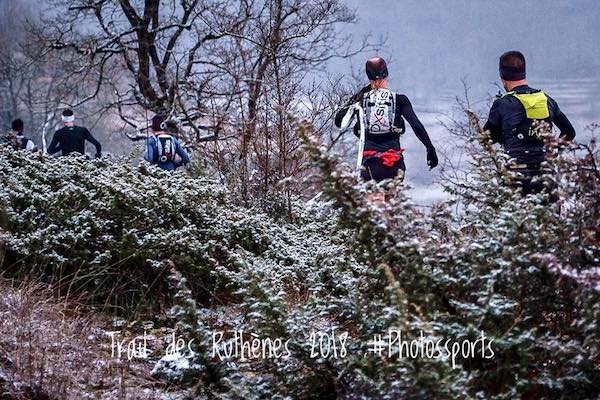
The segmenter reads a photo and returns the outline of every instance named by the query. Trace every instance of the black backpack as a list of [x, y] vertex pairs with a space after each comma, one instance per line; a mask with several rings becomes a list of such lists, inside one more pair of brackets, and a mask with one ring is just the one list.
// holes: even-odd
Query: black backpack
[[514, 135], [521, 141], [528, 144], [533, 143], [538, 144], [542, 144], [543, 140], [533, 125], [534, 121], [545, 121], [551, 123], [552, 118], [548, 104], [548, 97], [543, 91], [537, 90], [524, 93], [519, 93], [512, 91], [505, 94], [501, 97], [511, 96], [517, 99], [523, 107], [526, 117], [519, 125], [512, 130]]

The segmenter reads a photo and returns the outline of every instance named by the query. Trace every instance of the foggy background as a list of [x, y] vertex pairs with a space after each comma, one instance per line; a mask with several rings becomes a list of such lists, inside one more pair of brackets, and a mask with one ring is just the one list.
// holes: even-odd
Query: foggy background
[[[495, 1], [473, 0], [375, 0], [369, 1], [347, 0], [348, 4], [357, 10], [359, 21], [352, 33], [357, 37], [370, 33], [375, 37], [384, 37], [388, 40], [378, 53], [387, 60], [390, 74], [390, 90], [408, 95], [439, 153], [451, 150], [452, 142], [440, 124], [440, 120], [457, 114], [455, 96], [463, 97], [464, 90], [461, 80], [465, 78], [469, 88], [469, 96], [476, 109], [487, 110], [488, 104], [499, 89], [498, 64], [499, 55], [508, 50], [520, 50], [526, 55], [528, 80], [531, 86], [543, 90], [555, 99], [576, 128], [578, 141], [589, 140], [589, 134], [584, 131], [584, 127], [600, 120], [600, 19], [600, 3], [596, 0], [511, 0]], [[412, 195], [415, 201], [425, 203], [445, 197], [435, 179], [439, 177], [439, 168], [429, 172], [426, 164], [424, 147], [409, 129], [400, 142], [406, 148], [407, 182], [413, 186]], [[377, 54], [359, 54], [350, 60], [338, 60], [331, 62], [329, 67], [332, 72], [345, 70], [349, 67], [358, 75], [364, 77], [364, 61]]]

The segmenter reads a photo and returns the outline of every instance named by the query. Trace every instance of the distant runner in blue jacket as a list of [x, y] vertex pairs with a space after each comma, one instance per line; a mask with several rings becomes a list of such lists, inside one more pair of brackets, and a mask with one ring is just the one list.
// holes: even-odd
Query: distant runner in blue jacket
[[[152, 123], [151, 128], [153, 132], [154, 136], [147, 139], [145, 159], [152, 164], [159, 166], [163, 170], [173, 171], [182, 165], [188, 164], [190, 159], [186, 151], [175, 137], [167, 132], [167, 126], [164, 117], [156, 114], [152, 119]], [[178, 161], [176, 156], [179, 156]]]

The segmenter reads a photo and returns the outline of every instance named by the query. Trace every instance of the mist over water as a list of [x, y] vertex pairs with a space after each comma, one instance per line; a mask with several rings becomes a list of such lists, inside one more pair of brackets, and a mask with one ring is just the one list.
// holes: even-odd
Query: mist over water
[[[429, 0], [425, 1], [409, 0], [376, 0], [370, 1], [346, 0], [347, 4], [356, 10], [360, 22], [352, 27], [355, 37], [370, 33], [375, 37], [387, 36], [387, 43], [378, 53], [388, 59], [390, 73], [393, 83], [415, 98], [428, 97], [432, 90], [461, 88], [460, 81], [463, 76], [476, 83], [474, 95], [481, 95], [494, 90], [493, 83], [498, 81], [498, 56], [505, 51], [517, 48], [527, 56], [529, 77], [542, 77], [556, 80], [600, 74], [600, 26], [597, 22], [600, 17], [600, 3], [594, 0], [555, 0], [542, 2], [538, 0], [475, 1], [471, 0]], [[374, 54], [356, 56], [351, 62], [358, 69], [362, 69], [366, 57]], [[336, 61], [336, 67], [344, 66], [348, 69], [348, 61]]]
[[[351, 28], [356, 38], [369, 33], [374, 37], [387, 37], [387, 43], [377, 52], [358, 55], [349, 60], [335, 60], [330, 65], [331, 70], [340, 73], [354, 71], [357, 75], [364, 74], [364, 60], [375, 55], [383, 56], [388, 62], [391, 89], [409, 96], [416, 111], [439, 151], [444, 151], [452, 141], [440, 122], [454, 113], [455, 97], [463, 97], [463, 80], [468, 84], [470, 100], [483, 109], [499, 89], [498, 56], [508, 50], [520, 50], [526, 55], [528, 80], [531, 86], [543, 90], [555, 99], [576, 128], [578, 141], [589, 140], [590, 135], [584, 128], [591, 123], [600, 121], [600, 23], [600, 2], [593, 0], [556, 0], [543, 2], [532, 0], [478, 1], [468, 0], [379, 0], [369, 1], [347, 0], [346, 4], [355, 9], [360, 21]], [[410, 192], [417, 203], [428, 203], [445, 197], [439, 182], [439, 170], [428, 171], [425, 158], [425, 149], [409, 128], [402, 139], [402, 146], [406, 148], [407, 182], [415, 188]]]

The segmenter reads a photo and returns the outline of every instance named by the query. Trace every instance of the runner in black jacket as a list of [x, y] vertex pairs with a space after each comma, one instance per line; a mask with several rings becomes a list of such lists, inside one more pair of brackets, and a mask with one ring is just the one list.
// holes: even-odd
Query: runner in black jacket
[[74, 114], [72, 110], [65, 110], [62, 114], [62, 119], [65, 125], [64, 127], [56, 131], [48, 148], [48, 153], [51, 154], [61, 151], [63, 156], [76, 152], [81, 154], [85, 154], [85, 141], [87, 140], [95, 146], [96, 150], [96, 158], [101, 157], [101, 145], [91, 134], [86, 128], [77, 126], [74, 125]]
[[536, 193], [543, 189], [542, 183], [533, 179], [541, 174], [541, 164], [544, 160], [546, 155], [543, 141], [532, 127], [533, 120], [543, 120], [551, 125], [555, 124], [560, 131], [560, 138], [570, 141], [575, 137], [576, 133], [570, 121], [561, 110], [555, 100], [541, 91], [530, 87], [527, 83], [525, 58], [522, 53], [515, 51], [510, 51], [501, 55], [499, 68], [502, 81], [507, 93], [495, 101], [490, 110], [489, 117], [484, 129], [489, 131], [493, 141], [502, 144], [507, 153], [512, 157], [511, 168], [522, 174], [521, 184], [524, 194]]
[[24, 122], [20, 119], [16, 119], [12, 121], [11, 128], [12, 130], [10, 136], [9, 142], [12, 146], [14, 148], [18, 150], [37, 151], [37, 148], [34, 142], [28, 138], [24, 136], [23, 132], [24, 128]]
[[[435, 149], [424, 127], [416, 115], [407, 96], [395, 93], [395, 100], [389, 103], [394, 104], [393, 122], [392, 126], [379, 132], [371, 132], [367, 127], [363, 158], [363, 168], [360, 175], [366, 180], [374, 180], [378, 182], [385, 179], [393, 178], [399, 175], [404, 176], [405, 166], [399, 139], [405, 130], [404, 118], [408, 122], [416, 135], [425, 146], [427, 151], [427, 162], [431, 169], [438, 165], [438, 160]], [[366, 70], [370, 83], [348, 101], [337, 113], [335, 117], [335, 125], [341, 128], [342, 121], [351, 106], [356, 103], [363, 101], [375, 89], [387, 89], [387, 78], [388, 74], [386, 62], [381, 58], [374, 58], [367, 61]], [[354, 134], [359, 137], [359, 125], [357, 122], [354, 126]]]

